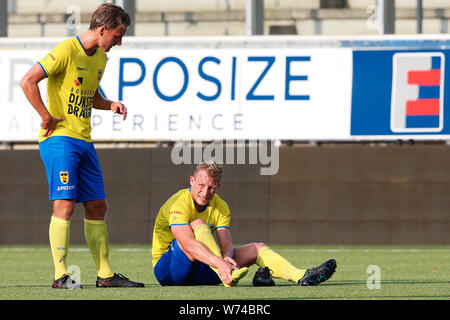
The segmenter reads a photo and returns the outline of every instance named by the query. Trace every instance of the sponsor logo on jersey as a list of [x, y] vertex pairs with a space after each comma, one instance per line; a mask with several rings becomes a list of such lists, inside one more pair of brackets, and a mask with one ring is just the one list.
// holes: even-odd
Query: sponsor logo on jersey
[[83, 83], [83, 79], [82, 77], [78, 77], [78, 78], [74, 80], [74, 84], [77, 86], [79, 86]]

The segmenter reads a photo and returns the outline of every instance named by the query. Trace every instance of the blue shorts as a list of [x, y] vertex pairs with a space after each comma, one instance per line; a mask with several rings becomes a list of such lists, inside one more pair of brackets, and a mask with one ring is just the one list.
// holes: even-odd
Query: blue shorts
[[217, 285], [222, 283], [219, 277], [208, 265], [198, 261], [190, 261], [183, 251], [180, 248], [176, 240], [174, 240], [171, 244], [168, 251], [159, 259], [154, 268], [154, 274], [159, 283], [164, 286], [199, 285]]
[[49, 200], [68, 199], [76, 199], [76, 202], [83, 202], [95, 200], [105, 199], [105, 195], [103, 178], [96, 151], [95, 150], [93, 144], [79, 139], [62, 136], [54, 136], [39, 143], [40, 155], [45, 167], [47, 178], [49, 185]]

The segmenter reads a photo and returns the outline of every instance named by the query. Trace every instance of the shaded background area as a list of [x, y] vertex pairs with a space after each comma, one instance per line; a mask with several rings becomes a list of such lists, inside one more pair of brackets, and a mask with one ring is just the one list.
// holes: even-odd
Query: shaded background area
[[[450, 220], [449, 216], [450, 200], [450, 147], [445, 144], [388, 145], [344, 144], [324, 144], [319, 146], [302, 145], [284, 146], [279, 149], [279, 173], [271, 176], [260, 175], [261, 165], [224, 165], [225, 174], [218, 194], [229, 203], [232, 214], [232, 231], [234, 243], [239, 244], [255, 241], [277, 244], [447, 244], [449, 240]], [[111, 244], [136, 243], [151, 244], [154, 221], [159, 208], [171, 195], [181, 188], [187, 187], [194, 165], [174, 165], [171, 160], [171, 148], [142, 148], [138, 149], [97, 149], [104, 176], [107, 197], [110, 208], [107, 217]], [[0, 153], [0, 244], [47, 244], [49, 220], [52, 210], [43, 166], [37, 150], [5, 150]], [[71, 243], [85, 243], [83, 229], [83, 204], [78, 204], [72, 220]]]

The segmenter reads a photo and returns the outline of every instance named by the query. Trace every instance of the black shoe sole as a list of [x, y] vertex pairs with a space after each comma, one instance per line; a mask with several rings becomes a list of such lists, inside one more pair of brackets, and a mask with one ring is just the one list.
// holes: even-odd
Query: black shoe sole
[[[311, 274], [306, 277], [306, 279], [300, 279], [297, 283], [301, 286], [316, 286], [325, 281], [331, 278], [335, 271], [337, 266], [336, 260], [332, 259], [330, 259], [321, 265], [317, 267], [311, 269]], [[314, 273], [319, 271], [315, 270], [323, 268], [327, 268], [326, 269], [320, 272], [320, 274], [316, 276]], [[308, 279], [309, 276], [312, 279]]]
[[99, 288], [140, 288], [145, 287], [145, 285], [140, 283], [135, 284], [131, 285], [121, 285], [107, 284], [96, 282], [96, 287]]

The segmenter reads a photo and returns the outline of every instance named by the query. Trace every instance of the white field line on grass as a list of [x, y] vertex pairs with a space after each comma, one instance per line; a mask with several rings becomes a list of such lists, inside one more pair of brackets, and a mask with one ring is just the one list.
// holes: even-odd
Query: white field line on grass
[[[39, 248], [27, 247], [23, 248], [19, 247], [14, 247], [12, 248], [0, 248], [0, 252], [3, 251], [15, 251], [19, 252], [26, 251], [50, 251], [50, 248]], [[117, 248], [111, 249], [110, 247], [110, 251], [121, 252], [150, 252], [151, 250], [152, 249], [136, 248]], [[88, 252], [91, 250], [88, 248], [69, 248], [70, 253], [71, 252]]]
[[376, 252], [402, 253], [409, 253], [432, 252], [450, 252], [450, 249], [442, 249], [432, 248], [428, 249], [424, 248], [407, 248], [403, 249], [397, 248], [390, 249], [386, 248], [379, 248], [381, 249], [373, 248], [367, 249], [361, 248], [357, 248], [353, 249], [349, 248], [325, 249], [326, 248], [320, 249], [311, 249], [303, 248], [299, 249], [293, 248], [289, 248], [283, 249], [281, 248], [276, 251], [307, 252], [338, 252], [336, 253], [343, 252], [369, 252], [367, 253]]
[[[328, 252], [336, 253], [345, 252], [365, 252], [369, 253], [373, 252], [404, 253], [439, 252], [444, 253], [450, 253], [450, 248], [441, 248], [443, 249], [435, 248], [403, 248], [391, 248], [393, 249], [385, 248], [334, 248], [283, 248], [277, 248], [276, 252], [277, 251], [290, 252], [309, 252], [313, 253]], [[0, 248], [0, 252], [16, 251], [20, 252], [29, 251], [48, 251], [51, 249], [49, 248], [18, 247], [14, 247], [10, 248], [4, 247]], [[117, 252], [151, 252], [151, 248], [130, 248], [126, 247], [124, 248], [110, 248], [110, 251]], [[89, 252], [89, 248], [69, 248], [69, 251], [74, 252]]]

